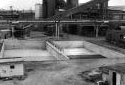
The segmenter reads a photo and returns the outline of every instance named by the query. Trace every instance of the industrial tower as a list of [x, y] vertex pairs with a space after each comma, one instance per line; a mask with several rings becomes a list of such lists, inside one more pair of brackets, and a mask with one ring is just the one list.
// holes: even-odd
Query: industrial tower
[[43, 17], [43, 18], [47, 18], [51, 17], [55, 15], [56, 10], [61, 9], [68, 9], [78, 6], [78, 0], [67, 0], [65, 3], [65, 0], [43, 0], [43, 8], [42, 6], [43, 10], [43, 15], [42, 13]]
[[74, 7], [78, 6], [78, 0], [67, 0], [67, 8], [70, 9]]

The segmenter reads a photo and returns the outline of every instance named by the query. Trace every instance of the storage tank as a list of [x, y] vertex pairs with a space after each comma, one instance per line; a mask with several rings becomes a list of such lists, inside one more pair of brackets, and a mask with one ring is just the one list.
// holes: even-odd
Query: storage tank
[[35, 19], [39, 19], [42, 18], [42, 4], [36, 4], [35, 7]]
[[67, 0], [67, 5], [68, 9], [78, 6], [78, 0]]

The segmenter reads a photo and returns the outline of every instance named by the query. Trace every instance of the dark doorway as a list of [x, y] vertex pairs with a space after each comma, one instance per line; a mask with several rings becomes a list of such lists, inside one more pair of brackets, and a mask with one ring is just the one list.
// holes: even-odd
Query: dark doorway
[[112, 77], [112, 85], [116, 85], [116, 72], [113, 72]]

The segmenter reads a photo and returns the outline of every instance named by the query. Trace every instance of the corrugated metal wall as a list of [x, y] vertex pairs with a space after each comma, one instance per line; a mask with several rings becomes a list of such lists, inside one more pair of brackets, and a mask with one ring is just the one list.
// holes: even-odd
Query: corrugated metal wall
[[11, 65], [3, 64], [1, 65], [0, 66], [0, 77], [8, 77], [19, 76], [23, 76], [24, 74], [24, 69], [23, 64], [15, 64]]

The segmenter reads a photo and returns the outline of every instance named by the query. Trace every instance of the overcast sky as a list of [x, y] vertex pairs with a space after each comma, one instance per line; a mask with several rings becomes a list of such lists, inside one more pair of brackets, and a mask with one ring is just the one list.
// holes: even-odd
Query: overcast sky
[[[43, 1], [41, 0], [0, 0], [0, 9], [9, 9], [9, 6], [13, 6], [14, 9], [34, 9], [35, 5], [35, 3], [40, 3]], [[119, 5], [125, 6], [125, 0], [109, 0], [109, 4], [110, 6]], [[89, 0], [79, 0], [80, 3], [84, 3], [88, 1], [91, 1]]]

